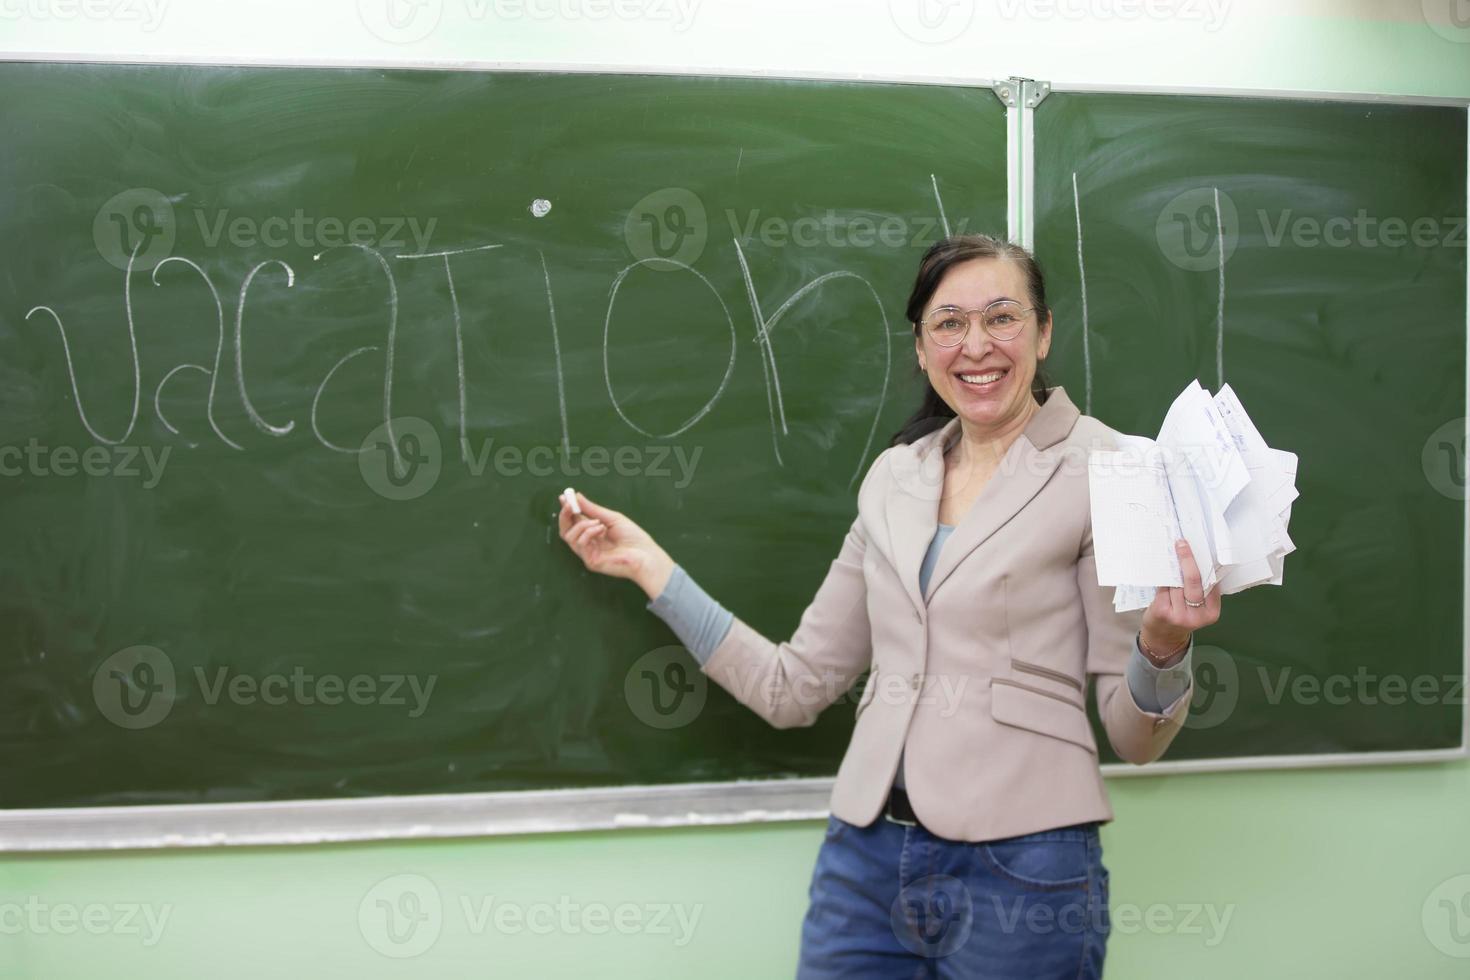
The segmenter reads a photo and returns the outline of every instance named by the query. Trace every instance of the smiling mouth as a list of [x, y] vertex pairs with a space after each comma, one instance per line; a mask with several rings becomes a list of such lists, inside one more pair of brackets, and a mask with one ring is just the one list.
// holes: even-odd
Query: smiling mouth
[[995, 389], [1009, 373], [1008, 369], [993, 369], [982, 372], [971, 372], [957, 373], [955, 376], [965, 388], [981, 392]]

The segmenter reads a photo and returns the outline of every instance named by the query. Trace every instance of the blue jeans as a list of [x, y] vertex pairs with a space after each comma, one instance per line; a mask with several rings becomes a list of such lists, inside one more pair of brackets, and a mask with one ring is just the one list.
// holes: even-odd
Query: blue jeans
[[809, 907], [803, 922], [798, 980], [834, 978], [985, 978], [989, 980], [1080, 980], [1101, 977], [1108, 933], [1108, 872], [1102, 862], [1097, 823], [1088, 823], [981, 843], [959, 842], [937, 837], [920, 828], [896, 824], [881, 817], [865, 828], [830, 817], [809, 890]]

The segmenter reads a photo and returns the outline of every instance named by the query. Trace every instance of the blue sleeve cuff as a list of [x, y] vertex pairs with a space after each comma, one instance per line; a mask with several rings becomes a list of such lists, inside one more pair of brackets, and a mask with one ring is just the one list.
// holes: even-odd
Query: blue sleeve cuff
[[725, 636], [733, 621], [733, 614], [710, 596], [689, 576], [681, 566], [676, 564], [668, 582], [659, 595], [645, 606], [665, 621], [702, 667], [708, 660]]
[[1134, 649], [1125, 670], [1127, 682], [1135, 702], [1144, 712], [1161, 713], [1172, 707], [1189, 691], [1192, 674], [1191, 666], [1193, 643], [1192, 635], [1182, 659], [1174, 666], [1161, 668], [1157, 666], [1144, 655], [1135, 636]]

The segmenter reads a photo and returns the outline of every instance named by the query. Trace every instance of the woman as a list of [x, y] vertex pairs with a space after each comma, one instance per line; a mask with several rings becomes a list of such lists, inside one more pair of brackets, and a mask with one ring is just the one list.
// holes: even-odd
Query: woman
[[1178, 731], [1189, 705], [1192, 631], [1219, 619], [1219, 586], [1206, 593], [1186, 543], [1178, 542], [1184, 587], [1160, 589], [1144, 612], [1115, 613], [1110, 589], [1097, 585], [1086, 466], [1088, 450], [1114, 448], [1114, 430], [1078, 412], [1061, 387], [1047, 387], [1039, 369], [1050, 348], [1052, 322], [1040, 268], [1024, 248], [972, 234], [940, 241], [924, 255], [907, 308], [919, 367], [929, 381], [922, 405], [870, 467], [858, 494], [858, 515], [815, 598], [789, 642], [774, 644], [712, 600], [630, 518], [581, 498], [584, 520], [562, 505], [561, 536], [590, 570], [635, 580], [711, 677], [777, 727], [809, 725], [869, 667], [852, 738], [839, 769], [802, 932], [799, 977], [1098, 977], [1110, 926], [1098, 826], [1112, 817], [1085, 708], [1086, 680], [1092, 678], [1099, 715], [1116, 754], [1138, 765], [1158, 759]]

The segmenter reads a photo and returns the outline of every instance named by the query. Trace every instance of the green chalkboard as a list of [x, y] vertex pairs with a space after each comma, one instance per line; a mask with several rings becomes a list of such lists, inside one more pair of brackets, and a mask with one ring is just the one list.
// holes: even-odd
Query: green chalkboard
[[1298, 490], [1289, 530], [1298, 550], [1286, 559], [1284, 588], [1260, 587], [1225, 599], [1221, 621], [1201, 635], [1194, 717], [1169, 752], [1170, 759], [1384, 752], [1460, 746], [1463, 712], [1466, 305], [1466, 113], [1463, 108], [1189, 97], [1054, 94], [1036, 109], [1036, 250], [1047, 271], [1058, 327], [1049, 367], [1078, 403], [1119, 430], [1154, 435], [1171, 398], [1195, 376], [1212, 391], [1229, 382], [1270, 444], [1299, 454]]
[[637, 518], [722, 602], [773, 638], [790, 636], [853, 518], [857, 480], [918, 400], [902, 307], [922, 250], [951, 227], [1005, 231], [1005, 113], [989, 89], [779, 80], [465, 72], [1, 64], [0, 78], [0, 520], [0, 808], [305, 799], [831, 775], [850, 733], [852, 710], [833, 709], [811, 730], [776, 732], [717, 688], [673, 698], [697, 673], [633, 585], [588, 575], [555, 537], [556, 493], [569, 484]]

